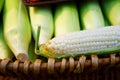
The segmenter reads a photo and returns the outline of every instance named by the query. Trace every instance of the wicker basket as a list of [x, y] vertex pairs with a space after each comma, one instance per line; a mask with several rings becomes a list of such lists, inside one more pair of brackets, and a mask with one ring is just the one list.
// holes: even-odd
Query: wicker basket
[[[75, 59], [71, 57], [68, 59], [63, 59], [59, 61], [54, 60], [56, 59], [49, 58], [47, 62], [44, 62], [40, 59], [35, 59], [37, 60], [33, 63], [29, 61], [22, 62], [18, 60], [12, 60], [8, 59], [0, 60], [0, 80], [42, 80], [55, 80], [53, 79], [60, 80], [120, 80], [120, 53], [113, 53], [115, 54], [111, 54], [102, 56], [95, 55], [87, 56], [83, 56], [85, 55], [78, 57], [80, 58]], [[69, 0], [56, 0], [44, 2], [36, 2], [32, 3], [28, 2], [31, 0], [23, 0], [23, 2], [27, 5], [37, 5], [50, 4], [60, 2], [67, 1]], [[35, 1], [37, 0], [32, 0]]]
[[47, 63], [41, 61], [43, 60], [38, 59], [33, 63], [32, 63], [29, 61], [21, 62], [18, 60], [12, 61], [8, 59], [0, 60], [0, 74], [4, 77], [8, 76], [6, 77], [12, 79], [14, 78], [19, 79], [24, 79], [28, 80], [29, 79], [34, 80], [43, 79], [41, 80], [50, 79], [69, 79], [79, 80], [77, 79], [84, 80], [97, 80], [95, 79], [101, 80], [105, 79], [106, 80], [120, 80], [120, 57], [119, 55], [115, 55], [118, 53], [115, 54], [111, 54], [110, 56], [105, 57], [105, 56], [100, 58], [96, 55], [91, 55], [91, 58], [86, 59], [88, 58], [85, 56], [80, 56], [79, 59], [75, 59], [71, 57], [68, 59], [63, 59], [60, 61], [55, 61], [55, 59], [49, 58]]

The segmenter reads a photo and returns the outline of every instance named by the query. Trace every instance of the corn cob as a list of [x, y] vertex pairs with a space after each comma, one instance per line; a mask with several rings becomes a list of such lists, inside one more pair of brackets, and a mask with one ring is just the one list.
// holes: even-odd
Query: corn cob
[[0, 21], [0, 59], [4, 59], [7, 58], [12, 59], [13, 57], [13, 53], [12, 52], [9, 48], [5, 41], [3, 33], [3, 28], [2, 21]]
[[4, 11], [3, 15], [4, 23], [4, 33], [6, 42], [14, 54], [17, 59], [23, 61], [27, 60], [28, 58], [28, 47], [31, 40], [31, 33], [30, 24], [26, 8], [24, 4], [23, 5], [22, 0], [14, 0], [14, 2], [10, 0], [5, 0], [4, 10], [2, 11]]
[[80, 6], [80, 17], [83, 28], [84, 29], [93, 29], [103, 27], [105, 26], [104, 18], [99, 4], [98, 2], [94, 0], [89, 0], [91, 1], [88, 1], [84, 3]]
[[78, 14], [77, 8], [75, 3], [62, 3], [64, 4], [60, 4], [56, 6], [54, 19], [55, 23], [55, 36], [59, 36], [67, 33], [75, 31], [79, 31], [80, 29], [80, 24]]
[[119, 11], [120, 7], [120, 0], [111, 0], [105, 1], [103, 0], [101, 3], [102, 8], [105, 15], [108, 19], [110, 21], [111, 25], [120, 25], [120, 9]]
[[39, 50], [40, 50], [38, 54], [39, 55], [45, 56], [46, 57], [50, 57], [58, 59], [65, 57], [71, 57], [69, 56], [76, 57], [82, 55], [100, 54], [108, 54], [110, 51], [110, 53], [120, 51], [120, 26], [113, 26], [115, 27], [111, 26], [111, 28], [110, 26], [106, 27], [97, 29], [90, 30], [86, 30], [74, 32], [72, 32], [62, 36], [56, 37], [52, 39], [46, 43], [42, 45], [41, 46]]
[[30, 21], [31, 19], [32, 30], [33, 36], [36, 42], [37, 36], [37, 30], [39, 26], [41, 28], [39, 36], [39, 40], [38, 45], [42, 44], [46, 42], [52, 38], [53, 34], [53, 28], [54, 30], [53, 26], [54, 28], [53, 23], [53, 18], [52, 11], [50, 6], [41, 6], [37, 7], [29, 7]]

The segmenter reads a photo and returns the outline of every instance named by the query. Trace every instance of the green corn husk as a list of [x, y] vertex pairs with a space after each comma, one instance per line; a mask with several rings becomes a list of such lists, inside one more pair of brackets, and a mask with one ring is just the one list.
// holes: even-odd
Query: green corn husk
[[99, 2], [101, 2], [101, 5], [103, 12], [108, 19], [111, 25], [120, 25], [120, 0], [109, 0], [107, 1], [103, 0]]
[[103, 27], [105, 26], [105, 23], [103, 15], [99, 4], [97, 0], [92, 0], [85, 2], [79, 6], [80, 8], [80, 16], [81, 22], [83, 29], [93, 29]]
[[4, 0], [0, 0], [0, 13], [2, 9], [4, 4]]
[[17, 59], [23, 61], [27, 60], [28, 58], [28, 49], [31, 39], [31, 31], [30, 24], [27, 11], [26, 7], [22, 2], [22, 0], [14, 0], [14, 2], [10, 0], [5, 0], [4, 11], [3, 15], [4, 25], [4, 33], [6, 42], [14, 54]]
[[40, 29], [39, 40], [38, 45], [40, 45], [46, 42], [52, 38], [54, 29], [53, 18], [51, 6], [41, 6], [37, 7], [29, 7], [29, 11], [30, 17], [32, 28], [32, 33], [35, 40], [36, 42], [37, 34], [38, 27], [40, 27], [41, 31]]
[[55, 14], [54, 18], [55, 26], [55, 36], [59, 36], [70, 32], [79, 31], [80, 29], [80, 24], [79, 17], [76, 4], [72, 2], [73, 3], [69, 2], [71, 3], [68, 2], [66, 3], [58, 4], [55, 9]]
[[109, 21], [105, 18], [104, 19], [105, 23], [105, 27], [106, 27], [111, 25]]
[[12, 59], [13, 57], [13, 53], [12, 52], [6, 43], [5, 38], [4, 40], [3, 27], [3, 23], [4, 22], [0, 21], [0, 59], [4, 59], [7, 58]]
[[38, 58], [38, 54], [37, 56], [34, 51], [35, 47], [35, 42], [32, 38], [30, 45], [29, 44], [28, 56], [28, 60], [32, 62], [33, 62]]

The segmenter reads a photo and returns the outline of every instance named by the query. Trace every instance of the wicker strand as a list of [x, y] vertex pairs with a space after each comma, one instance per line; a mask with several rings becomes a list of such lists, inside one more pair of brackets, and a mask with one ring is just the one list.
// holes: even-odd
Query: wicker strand
[[7, 70], [6, 72], [6, 68], [8, 64], [11, 60], [9, 59], [5, 59], [1, 61], [0, 66], [0, 72], [4, 74], [6, 74]]
[[70, 57], [69, 60], [69, 72], [72, 72], [74, 69], [74, 58]]
[[66, 67], [65, 68], [66, 63], [66, 59], [63, 58], [61, 62], [61, 66], [60, 71], [62, 74], [64, 72]]
[[48, 67], [47, 65], [48, 73], [52, 74], [50, 73], [54, 73], [54, 67], [55, 59], [51, 58], [49, 58], [48, 61]]
[[114, 54], [110, 54], [110, 61], [109, 59], [110, 64], [106, 67], [105, 68], [105, 72], [107, 72], [110, 68], [114, 67], [114, 66], [116, 63], [116, 55]]
[[92, 65], [92, 70], [96, 70], [98, 67], [98, 63], [99, 65], [98, 60], [98, 56], [96, 55], [91, 55]]
[[28, 74], [29, 73], [29, 69], [30, 61], [26, 60], [24, 63], [24, 68], [23, 69], [25, 70], [23, 70], [25, 74]]
[[16, 60], [13, 64], [13, 72], [18, 73], [18, 69], [20, 60]]
[[[87, 73], [90, 73], [98, 69], [99, 65], [98, 67], [99, 63], [99, 60], [97, 55], [91, 55], [91, 60], [89, 61], [92, 61], [88, 63], [92, 63], [88, 66], [90, 66], [88, 70], [87, 68]], [[101, 61], [100, 65], [102, 63]]]
[[33, 66], [34, 74], [36, 74], [40, 73], [40, 71], [41, 62], [42, 62], [40, 59], [36, 59], [36, 61], [34, 63], [34, 68]]
[[115, 65], [115, 61], [116, 63], [115, 58], [116, 54], [112, 54], [110, 55], [111, 61], [111, 65]]
[[84, 65], [86, 60], [86, 56], [81, 56], [79, 59], [78, 63], [75, 70], [74, 69], [74, 73], [79, 73], [83, 72], [84, 68]]
[[20, 60], [15, 60], [17, 61], [13, 62], [13, 67], [12, 65], [13, 69], [12, 67], [14, 73], [18, 76], [21, 77], [23, 77], [21, 73], [20, 75], [19, 69], [18, 71]]

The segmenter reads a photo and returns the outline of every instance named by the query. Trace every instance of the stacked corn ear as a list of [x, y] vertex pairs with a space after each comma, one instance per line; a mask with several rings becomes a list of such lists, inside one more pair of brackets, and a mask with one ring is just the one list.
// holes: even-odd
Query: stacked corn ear
[[5, 38], [4, 40], [3, 27], [2, 21], [0, 21], [0, 59], [4, 59], [7, 58], [12, 59], [13, 57], [13, 53], [12, 52], [6, 43]]
[[[52, 38], [54, 29], [53, 20], [53, 18], [51, 6], [41, 6], [37, 7], [29, 7], [29, 11], [30, 17], [32, 28], [33, 38], [34, 36], [35, 41], [37, 41], [37, 33], [38, 35], [39, 33], [38, 38], [39, 36], [38, 42], [38, 46], [46, 42]], [[40, 32], [38, 33], [38, 30], [40, 26]]]
[[66, 3], [58, 4], [55, 9], [55, 14], [54, 18], [55, 26], [55, 36], [59, 36], [70, 32], [79, 31], [80, 29], [80, 25], [78, 13], [77, 8], [75, 3], [67, 3], [69, 2]]
[[0, 3], [0, 13], [2, 9], [4, 4], [4, 0], [1, 0]]
[[91, 30], [86, 30], [74, 32], [69, 33], [62, 36], [56, 37], [46, 43], [42, 45], [41, 44], [40, 51], [39, 55], [42, 55], [46, 57], [50, 57], [58, 59], [60, 59], [65, 57], [66, 58], [71, 56], [72, 57], [77, 57], [81, 55], [89, 55], [94, 54], [98, 55], [107, 54], [114, 52], [120, 51], [120, 26], [107, 26], [109, 27], [105, 27]]
[[14, 2], [10, 0], [5, 0], [4, 11], [3, 15], [4, 25], [4, 34], [6, 42], [8, 45], [10, 49], [11, 49], [15, 56], [18, 60], [24, 61], [28, 59], [28, 49], [31, 39], [31, 31], [30, 24], [27, 11], [26, 8], [26, 7], [22, 2], [22, 0], [14, 0]]
[[88, 0], [90, 1], [87, 0], [87, 1], [82, 4], [81, 4], [79, 8], [80, 8], [80, 17], [83, 28], [84, 29], [93, 29], [103, 27], [105, 26], [104, 18], [99, 4], [97, 0]]
[[120, 25], [120, 0], [109, 0], [107, 1], [103, 0], [99, 2], [101, 2], [102, 9], [105, 15], [108, 19], [112, 26], [113, 25]]

